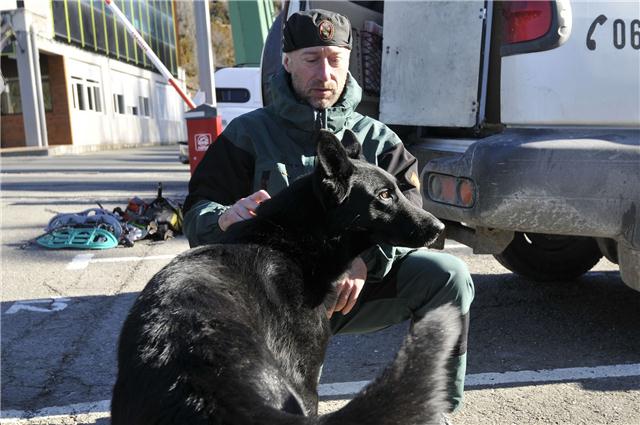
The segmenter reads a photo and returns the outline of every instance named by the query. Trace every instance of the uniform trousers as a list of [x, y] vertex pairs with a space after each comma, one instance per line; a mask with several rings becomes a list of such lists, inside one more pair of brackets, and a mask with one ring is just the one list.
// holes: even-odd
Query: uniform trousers
[[448, 396], [452, 412], [457, 410], [462, 406], [467, 359], [467, 342], [470, 306], [474, 297], [474, 286], [466, 264], [458, 258], [449, 254], [420, 249], [397, 248], [391, 267], [379, 276], [374, 273], [369, 275], [354, 307], [348, 314], [334, 313], [330, 321], [333, 334], [350, 334], [377, 331], [408, 320], [414, 321], [424, 316], [427, 312], [447, 303], [451, 303], [459, 308], [462, 316], [462, 331], [458, 342], [448, 363]]

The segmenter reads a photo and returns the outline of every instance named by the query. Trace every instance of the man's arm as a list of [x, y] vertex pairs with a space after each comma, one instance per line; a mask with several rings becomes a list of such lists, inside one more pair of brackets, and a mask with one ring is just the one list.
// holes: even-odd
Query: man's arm
[[221, 236], [222, 232], [219, 223], [220, 216], [226, 211], [238, 200], [248, 196], [252, 193], [254, 162], [253, 156], [246, 150], [240, 148], [223, 132], [209, 148], [204, 157], [196, 169], [189, 183], [189, 192], [184, 207], [185, 212], [183, 230], [189, 241], [191, 247], [214, 242]]
[[367, 278], [367, 267], [364, 261], [361, 257], [356, 257], [353, 261], [342, 280], [337, 283], [336, 290], [336, 297], [334, 305], [327, 309], [327, 317], [330, 318], [336, 312], [340, 312], [345, 315], [349, 313], [355, 305]]

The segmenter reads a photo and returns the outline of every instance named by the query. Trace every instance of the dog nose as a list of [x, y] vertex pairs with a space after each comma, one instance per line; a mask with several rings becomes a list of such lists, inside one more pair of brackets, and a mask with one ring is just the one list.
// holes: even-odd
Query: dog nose
[[441, 234], [445, 229], [445, 224], [440, 221], [441, 220], [435, 219], [435, 221], [434, 226], [438, 234]]

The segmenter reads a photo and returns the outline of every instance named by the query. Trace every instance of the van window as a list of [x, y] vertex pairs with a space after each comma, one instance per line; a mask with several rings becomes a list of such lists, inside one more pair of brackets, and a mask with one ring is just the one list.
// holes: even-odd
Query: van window
[[216, 99], [218, 102], [231, 103], [247, 103], [250, 99], [250, 94], [249, 90], [242, 88], [216, 88]]

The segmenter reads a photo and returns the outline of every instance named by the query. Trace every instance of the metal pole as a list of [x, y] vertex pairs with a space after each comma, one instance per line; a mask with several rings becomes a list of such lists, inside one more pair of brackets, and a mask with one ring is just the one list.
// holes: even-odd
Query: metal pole
[[144, 51], [146, 55], [154, 65], [174, 88], [191, 109], [194, 109], [196, 106], [186, 93], [180, 88], [173, 76], [156, 55], [137, 30], [124, 14], [119, 9], [112, 0], [104, 0], [118, 18], [123, 23], [130, 34], [134, 39], [140, 48]]
[[205, 93], [205, 103], [209, 104], [216, 108], [215, 84], [214, 75], [214, 54], [211, 45], [211, 36], [210, 13], [209, 4], [208, 0], [199, 0], [194, 3], [194, 9], [196, 28], [196, 38], [198, 59], [199, 75], [199, 81], [200, 89]]
[[38, 108], [40, 137], [40, 142], [42, 147], [48, 147], [48, 134], [46, 122], [46, 113], [44, 103], [44, 94], [39, 57], [39, 52], [36, 41], [36, 35], [33, 27], [29, 30], [31, 41], [31, 46], [33, 57], [35, 76], [35, 92], [37, 97], [37, 101], [36, 103]]
[[42, 96], [39, 97], [36, 91], [37, 84], [36, 82], [37, 74], [36, 67], [39, 67], [39, 63], [34, 61], [34, 57], [32, 40], [29, 34], [30, 26], [30, 20], [25, 10], [21, 10], [21, 13], [15, 14], [14, 29], [17, 46], [16, 53], [20, 90], [22, 113], [24, 123], [25, 137], [25, 145], [29, 147], [44, 147], [41, 128], [45, 124], [41, 122], [38, 101], [42, 101]]

